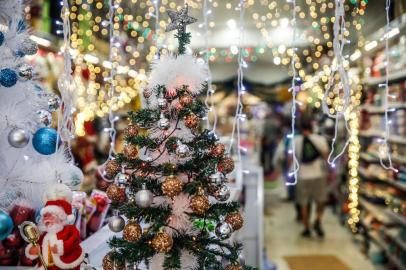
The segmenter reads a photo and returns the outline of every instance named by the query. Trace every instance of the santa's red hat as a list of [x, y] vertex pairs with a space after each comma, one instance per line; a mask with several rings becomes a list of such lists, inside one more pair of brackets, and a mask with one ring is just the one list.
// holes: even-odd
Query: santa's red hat
[[58, 215], [62, 220], [66, 220], [69, 224], [73, 221], [75, 217], [72, 213], [72, 207], [71, 203], [72, 197], [72, 193], [70, 189], [66, 185], [60, 184], [55, 184], [50, 187], [46, 190], [44, 194], [44, 198], [45, 206], [41, 210], [41, 215], [44, 215], [46, 213], [52, 213]]

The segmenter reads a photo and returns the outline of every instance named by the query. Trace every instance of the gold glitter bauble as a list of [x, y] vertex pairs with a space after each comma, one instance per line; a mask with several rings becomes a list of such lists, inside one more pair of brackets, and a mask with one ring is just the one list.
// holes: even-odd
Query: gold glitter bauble
[[130, 137], [137, 136], [138, 134], [138, 127], [136, 125], [130, 124], [132, 125], [127, 126], [124, 131], [125, 138], [126, 137]]
[[198, 127], [199, 123], [199, 118], [195, 114], [191, 114], [189, 115], [184, 117], [184, 120], [185, 126], [189, 128], [190, 129], [194, 129]]
[[172, 248], [173, 244], [173, 240], [171, 236], [168, 234], [164, 232], [160, 232], [152, 239], [151, 244], [152, 247], [155, 251], [160, 252], [169, 252]]
[[203, 215], [211, 206], [208, 198], [204, 195], [198, 194], [191, 198], [190, 202], [190, 206], [194, 213], [198, 214], [199, 215]]
[[218, 144], [213, 147], [212, 147], [210, 151], [210, 155], [214, 157], [219, 157], [223, 155], [225, 151], [225, 147], [224, 144]]
[[134, 222], [130, 222], [124, 227], [123, 234], [123, 238], [127, 241], [133, 243], [137, 242], [141, 237], [142, 235], [142, 229], [140, 225], [138, 223]]
[[123, 270], [125, 269], [125, 265], [124, 262], [116, 261], [115, 261], [111, 258], [111, 254], [113, 253], [107, 253], [104, 257], [102, 263], [103, 270]]
[[185, 96], [180, 97], [179, 101], [181, 105], [185, 106], [190, 105], [193, 101], [193, 97], [189, 95], [185, 95]]
[[233, 159], [229, 157], [225, 157], [224, 159], [220, 160], [217, 167], [219, 171], [225, 174], [227, 174], [233, 171], [234, 169], [234, 163]]
[[106, 175], [107, 178], [112, 179], [117, 173], [121, 171], [121, 167], [120, 163], [119, 163], [115, 160], [110, 160], [106, 163], [105, 167], [105, 171]]
[[235, 265], [231, 264], [227, 266], [226, 266], [225, 270], [243, 270], [243, 267], [240, 265]]
[[123, 150], [123, 152], [124, 156], [128, 159], [133, 160], [137, 158], [138, 154], [138, 150], [136, 146], [131, 144], [126, 144]]
[[236, 212], [235, 213], [231, 213], [227, 214], [226, 219], [225, 217], [225, 222], [226, 222], [231, 225], [231, 226], [234, 231], [238, 230], [242, 228], [244, 223], [244, 220], [240, 213]]
[[170, 176], [168, 176], [162, 184], [161, 188], [163, 193], [167, 196], [169, 197], [173, 197], [178, 195], [182, 192], [183, 186], [182, 182], [179, 179], [179, 178], [172, 175]]
[[115, 184], [111, 184], [107, 189], [106, 193], [107, 195], [110, 200], [116, 203], [123, 203], [126, 201], [126, 197], [125, 188], [123, 187], [119, 187], [119, 186]]

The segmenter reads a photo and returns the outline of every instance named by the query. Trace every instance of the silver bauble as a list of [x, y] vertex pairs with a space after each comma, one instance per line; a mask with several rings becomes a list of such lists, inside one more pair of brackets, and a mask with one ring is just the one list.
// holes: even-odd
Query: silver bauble
[[125, 173], [121, 172], [122, 173], [118, 173], [115, 178], [116, 183], [120, 186], [123, 186], [131, 180], [131, 175], [129, 175]]
[[25, 147], [28, 143], [30, 138], [30, 134], [25, 130], [20, 128], [13, 128], [8, 135], [8, 141], [11, 146], [17, 148], [21, 148]]
[[19, 77], [20, 80], [23, 81], [31, 80], [33, 76], [33, 68], [31, 65], [24, 63], [17, 66], [17, 70]]
[[167, 108], [168, 103], [166, 99], [162, 97], [159, 97], [157, 101], [158, 103], [159, 108], [162, 110]]
[[224, 183], [225, 182], [225, 178], [223, 174], [222, 173], [217, 171], [217, 172], [209, 176], [209, 183], [215, 185], [220, 185]]
[[59, 96], [55, 95], [50, 95], [48, 99], [48, 110], [51, 112], [53, 112], [59, 109], [60, 105], [60, 100]]
[[152, 192], [146, 189], [145, 185], [143, 185], [143, 188], [136, 193], [135, 196], [135, 201], [138, 206], [142, 208], [146, 208], [150, 206], [152, 204], [153, 200], [153, 196]]
[[36, 54], [38, 50], [38, 46], [37, 43], [28, 38], [23, 41], [23, 42], [18, 45], [18, 50], [22, 52], [26, 55], [32, 55]]
[[52, 115], [49, 111], [41, 109], [42, 110], [37, 111], [37, 122], [42, 125], [41, 126], [45, 127], [49, 127], [52, 123]]
[[216, 236], [222, 240], [228, 239], [231, 235], [233, 231], [231, 225], [226, 222], [222, 222], [217, 224], [215, 231]]
[[222, 185], [218, 187], [213, 194], [213, 197], [218, 201], [222, 202], [227, 201], [230, 197], [230, 190], [228, 186], [226, 185]]
[[180, 157], [185, 157], [187, 156], [189, 152], [189, 148], [188, 146], [184, 144], [179, 141], [178, 141], [176, 150], [176, 154]]
[[160, 118], [158, 122], [158, 126], [161, 130], [165, 130], [169, 128], [170, 124], [169, 119], [165, 117], [166, 116], [162, 113], [161, 112]]
[[125, 224], [125, 220], [120, 216], [113, 216], [109, 218], [108, 225], [110, 230], [117, 233], [117, 232], [121, 232], [124, 228]]

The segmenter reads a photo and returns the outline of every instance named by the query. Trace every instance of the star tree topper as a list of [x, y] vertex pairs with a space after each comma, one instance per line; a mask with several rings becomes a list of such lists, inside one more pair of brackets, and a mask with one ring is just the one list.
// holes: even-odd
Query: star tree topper
[[186, 4], [184, 8], [183, 8], [179, 11], [169, 10], [167, 11], [169, 18], [170, 16], [171, 21], [166, 28], [166, 32], [172, 31], [174, 30], [178, 30], [178, 32], [175, 36], [179, 41], [179, 54], [183, 54], [185, 51], [185, 45], [190, 43], [190, 37], [191, 37], [190, 33], [186, 32], [186, 26], [190, 24], [194, 23], [198, 20], [197, 19], [188, 15], [189, 6]]

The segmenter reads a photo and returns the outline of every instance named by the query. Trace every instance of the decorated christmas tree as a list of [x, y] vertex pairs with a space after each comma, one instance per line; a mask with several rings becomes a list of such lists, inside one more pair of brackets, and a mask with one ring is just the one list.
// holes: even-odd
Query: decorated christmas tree
[[110, 241], [111, 251], [103, 259], [103, 268], [107, 270], [122, 269], [129, 265], [137, 269], [228, 269], [252, 269], [239, 263], [239, 255], [243, 245], [229, 241], [232, 233], [243, 226], [243, 219], [239, 211], [240, 207], [237, 202], [227, 202], [230, 196], [226, 175], [234, 170], [234, 161], [225, 153], [225, 146], [219, 143], [214, 133], [208, 130], [200, 131], [200, 119], [206, 115], [207, 107], [196, 98], [205, 87], [207, 75], [207, 70], [205, 64], [200, 64], [194, 56], [185, 54], [186, 46], [190, 41], [191, 35], [186, 30], [186, 26], [197, 20], [189, 16], [187, 6], [179, 11], [168, 11], [171, 21], [166, 31], [177, 30], [176, 38], [179, 42], [179, 55], [168, 55], [156, 60], [152, 65], [147, 88], [143, 92], [146, 108], [128, 114], [131, 122], [125, 131], [125, 143], [123, 153], [117, 155], [105, 165], [105, 176], [115, 181], [107, 188], [107, 193], [118, 213], [109, 220], [109, 228], [115, 232], [123, 232], [121, 237], [115, 236]]

